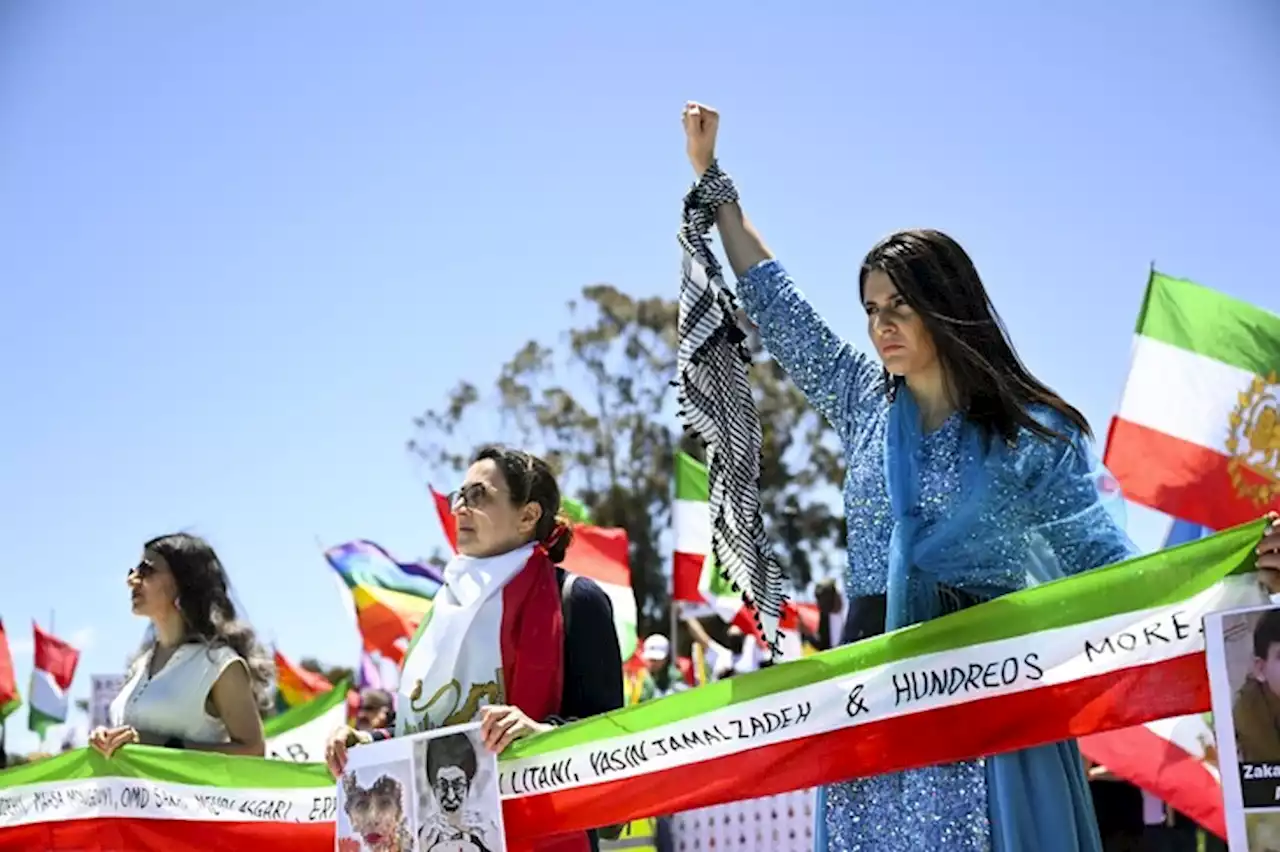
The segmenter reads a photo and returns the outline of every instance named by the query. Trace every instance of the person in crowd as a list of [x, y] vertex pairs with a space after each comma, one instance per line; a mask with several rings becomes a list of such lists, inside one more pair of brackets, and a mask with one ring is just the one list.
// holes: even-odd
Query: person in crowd
[[[573, 535], [568, 519], [557, 516], [561, 493], [550, 467], [542, 459], [520, 450], [490, 447], [477, 454], [460, 489], [449, 498], [457, 524], [458, 553], [445, 569], [445, 583], [435, 599], [432, 616], [407, 650], [397, 697], [395, 730], [362, 731], [343, 726], [327, 743], [326, 760], [334, 776], [343, 773], [349, 748], [384, 738], [480, 719], [485, 746], [498, 754], [518, 739], [549, 730], [566, 722], [620, 708], [623, 701], [621, 658], [610, 602], [601, 588], [589, 579], [569, 574], [560, 566]], [[596, 850], [597, 832], [548, 840], [535, 846], [539, 850]], [[458, 702], [432, 701], [441, 692], [458, 692]], [[445, 687], [460, 683], [460, 692]]]
[[652, 634], [645, 639], [641, 651], [641, 657], [646, 666], [642, 676], [638, 701], [644, 702], [685, 690], [689, 685], [680, 671], [673, 661], [670, 641], [663, 634]]
[[818, 607], [818, 620], [815, 631], [811, 632], [801, 625], [802, 639], [819, 652], [829, 650], [839, 644], [842, 632], [843, 620], [841, 616], [843, 608], [843, 601], [834, 578], [825, 578], [815, 583], [815, 601]]
[[394, 697], [387, 690], [376, 688], [366, 688], [360, 692], [358, 707], [355, 716], [355, 729], [361, 731], [371, 731], [379, 729], [390, 729], [394, 727]]
[[127, 575], [133, 613], [149, 619], [154, 630], [132, 666], [122, 689], [109, 707], [110, 726], [97, 728], [90, 735], [90, 746], [109, 757], [124, 744], [137, 743], [263, 757], [265, 749], [262, 715], [269, 707], [273, 663], [258, 643], [251, 628], [239, 621], [229, 594], [225, 570], [211, 546], [199, 537], [179, 532], [146, 542], [140, 561]]
[[[697, 177], [685, 209], [710, 212], [738, 284], [738, 297], [764, 344], [815, 408], [830, 422], [843, 444], [846, 472], [843, 492], [848, 535], [846, 639], [892, 630], [938, 617], [1023, 587], [1126, 559], [1136, 551], [1109, 510], [1118, 492], [1091, 452], [1089, 427], [1082, 414], [1029, 372], [1018, 359], [971, 259], [954, 239], [934, 229], [901, 231], [872, 247], [858, 268], [858, 294], [878, 363], [840, 339], [807, 301], [744, 214], [735, 185], [714, 158], [720, 116], [708, 107], [689, 102], [683, 112], [687, 152]], [[1057, 743], [1008, 754], [853, 781], [827, 787], [824, 816], [832, 849], [919, 850], [1038, 850], [1042, 852], [1096, 852], [1101, 844], [1079, 753], [1074, 743]], [[1264, 541], [1259, 567], [1280, 568], [1280, 548]], [[814, 755], [838, 774], [840, 754]]]
[[1240, 761], [1248, 763], [1280, 763], [1280, 610], [1267, 610], [1259, 617], [1252, 636], [1253, 654], [1252, 668], [1238, 691], [1232, 712], [1238, 752]]

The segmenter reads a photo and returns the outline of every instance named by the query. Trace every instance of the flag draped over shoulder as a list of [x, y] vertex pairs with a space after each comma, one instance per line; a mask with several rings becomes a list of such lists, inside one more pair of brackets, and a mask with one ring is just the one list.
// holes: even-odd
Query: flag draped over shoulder
[[[562, 496], [561, 510], [573, 523], [573, 538], [561, 565], [566, 571], [593, 580], [610, 599], [620, 648], [623, 659], [630, 657], [636, 646], [637, 611], [629, 564], [629, 540], [625, 529], [593, 526], [587, 509], [581, 502]], [[447, 496], [430, 488], [444, 534], [453, 552], [457, 552], [456, 525]]]
[[1118, 480], [1126, 498], [1211, 529], [1225, 529], [1280, 506], [1280, 316], [1188, 281], [1171, 278], [1153, 270], [1137, 325], [1130, 370], [1119, 410], [1111, 425], [1104, 463]]
[[43, 736], [48, 727], [64, 722], [67, 716], [68, 703], [67, 692], [70, 688], [79, 659], [79, 651], [60, 639], [44, 631], [33, 623], [34, 643], [34, 661], [31, 679], [29, 715], [29, 728]]

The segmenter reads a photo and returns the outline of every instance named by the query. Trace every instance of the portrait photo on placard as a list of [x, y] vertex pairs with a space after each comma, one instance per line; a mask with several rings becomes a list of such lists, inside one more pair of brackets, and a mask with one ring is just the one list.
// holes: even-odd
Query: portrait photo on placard
[[337, 851], [342, 852], [415, 852], [420, 848], [416, 842], [415, 799], [412, 762], [407, 754], [402, 758], [349, 766], [338, 783]]
[[1280, 852], [1280, 811], [1259, 811], [1246, 814], [1245, 819], [1248, 848], [1248, 852]]
[[413, 741], [413, 765], [418, 794], [418, 849], [422, 852], [505, 852], [506, 847], [497, 779], [497, 759], [484, 747], [477, 724], [444, 729], [415, 737]]
[[1280, 607], [1269, 608], [1226, 614], [1222, 618], [1223, 650], [1227, 680], [1232, 698], [1231, 711], [1237, 756], [1241, 764], [1280, 764]]

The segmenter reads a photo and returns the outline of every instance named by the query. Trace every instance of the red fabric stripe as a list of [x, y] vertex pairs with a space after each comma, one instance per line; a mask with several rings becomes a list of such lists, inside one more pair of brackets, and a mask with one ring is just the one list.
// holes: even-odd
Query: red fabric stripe
[[[542, 721], [559, 714], [563, 688], [564, 670], [564, 628], [559, 587], [554, 566], [543, 549], [539, 545], [527, 564], [503, 589], [503, 611], [500, 632], [500, 646], [506, 702], [518, 707], [534, 720]], [[538, 836], [545, 838], [531, 845], [512, 846], [512, 852], [518, 849], [540, 852], [587, 852], [589, 845], [584, 833], [566, 837], [547, 837], [561, 832], [541, 831]]]
[[78, 663], [79, 652], [64, 641], [42, 630], [33, 621], [34, 645], [34, 667], [51, 675], [56, 683], [64, 690], [69, 689]]
[[1003, 752], [1210, 709], [1210, 700], [1203, 654], [1191, 654], [1167, 662], [1110, 673], [1068, 683], [931, 710], [762, 747], [727, 757], [655, 772], [642, 778], [622, 779], [559, 792], [504, 800], [504, 815], [509, 836], [532, 837], [714, 805], [736, 800], [748, 789], [753, 796], [765, 796], [843, 780]]
[[[1117, 479], [1126, 498], [1174, 516], [1218, 531], [1257, 519], [1271, 509], [1280, 509], [1280, 496], [1262, 505], [1238, 494], [1227, 469], [1229, 459], [1224, 455], [1158, 431], [1115, 417], [1110, 426], [1104, 464]], [[1245, 487], [1253, 489], [1272, 481], [1260, 474], [1246, 468], [1243, 472]], [[1224, 432], [1229, 426], [1224, 420]]]
[[129, 818], [95, 818], [61, 822], [39, 823], [0, 830], [0, 852], [189, 852], [240, 852], [244, 850], [271, 850], [275, 852], [329, 852], [335, 845], [335, 823], [209, 822]]
[[5, 705], [17, 697], [19, 693], [12, 661], [11, 652], [4, 629], [2, 620], [0, 620], [0, 713], [2, 713]]
[[604, 528], [577, 523], [573, 529], [573, 537], [562, 564], [567, 571], [600, 582], [629, 588], [631, 584], [629, 564], [629, 542], [626, 530], [619, 528]]
[[673, 600], [695, 603], [705, 602], [703, 596], [699, 590], [699, 583], [705, 555], [698, 554], [675, 552], [673, 560]]
[[1138, 726], [1084, 737], [1079, 743], [1082, 752], [1091, 760], [1107, 768], [1111, 773], [1149, 792], [1224, 839], [1226, 832], [1222, 787], [1219, 781], [1198, 758], [1146, 727]]
[[457, 540], [456, 523], [448, 497], [437, 492], [434, 488], [429, 486], [441, 525], [452, 552], [457, 553]]

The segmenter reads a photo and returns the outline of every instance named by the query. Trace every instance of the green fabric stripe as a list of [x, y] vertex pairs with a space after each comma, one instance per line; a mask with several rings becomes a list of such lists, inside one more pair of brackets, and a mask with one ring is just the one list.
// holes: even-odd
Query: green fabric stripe
[[573, 498], [562, 496], [561, 500], [560, 509], [574, 524], [589, 524], [591, 520], [590, 512], [582, 502]]
[[213, 753], [128, 745], [108, 759], [91, 749], [82, 749], [30, 764], [0, 772], [0, 789], [36, 784], [111, 776], [211, 787], [277, 789], [304, 788], [333, 788], [334, 782], [323, 765], [221, 755]]
[[1257, 521], [1198, 541], [1011, 594], [955, 614], [782, 665], [713, 684], [655, 701], [578, 722], [515, 744], [502, 755], [503, 759], [536, 756], [643, 730], [779, 692], [816, 683], [902, 659], [1030, 634], [1119, 614], [1174, 604], [1204, 591], [1228, 575], [1253, 571], [1255, 549], [1267, 522]]
[[43, 739], [45, 736], [48, 728], [65, 722], [65, 718], [59, 718], [43, 712], [33, 705], [28, 708], [28, 729], [36, 733]]
[[[434, 606], [426, 611], [421, 620], [417, 630], [406, 647], [406, 649], [403, 660], [407, 661], [414, 648], [424, 633], [432, 618], [434, 611]], [[401, 665], [403, 669], [403, 662]]]
[[20, 695], [17, 695], [7, 703], [0, 707], [0, 723], [22, 706], [22, 701]]
[[677, 500], [685, 500], [697, 502], [708, 502], [708, 478], [706, 466], [684, 452], [676, 453], [675, 475], [676, 487], [675, 496]]
[[335, 705], [345, 702], [347, 694], [351, 687], [351, 679], [344, 679], [330, 690], [305, 703], [265, 720], [264, 731], [266, 737], [271, 738], [313, 721], [332, 709]]
[[1138, 320], [1137, 333], [1240, 368], [1265, 377], [1280, 367], [1280, 316], [1250, 304], [1186, 280], [1176, 279], [1153, 271]]

